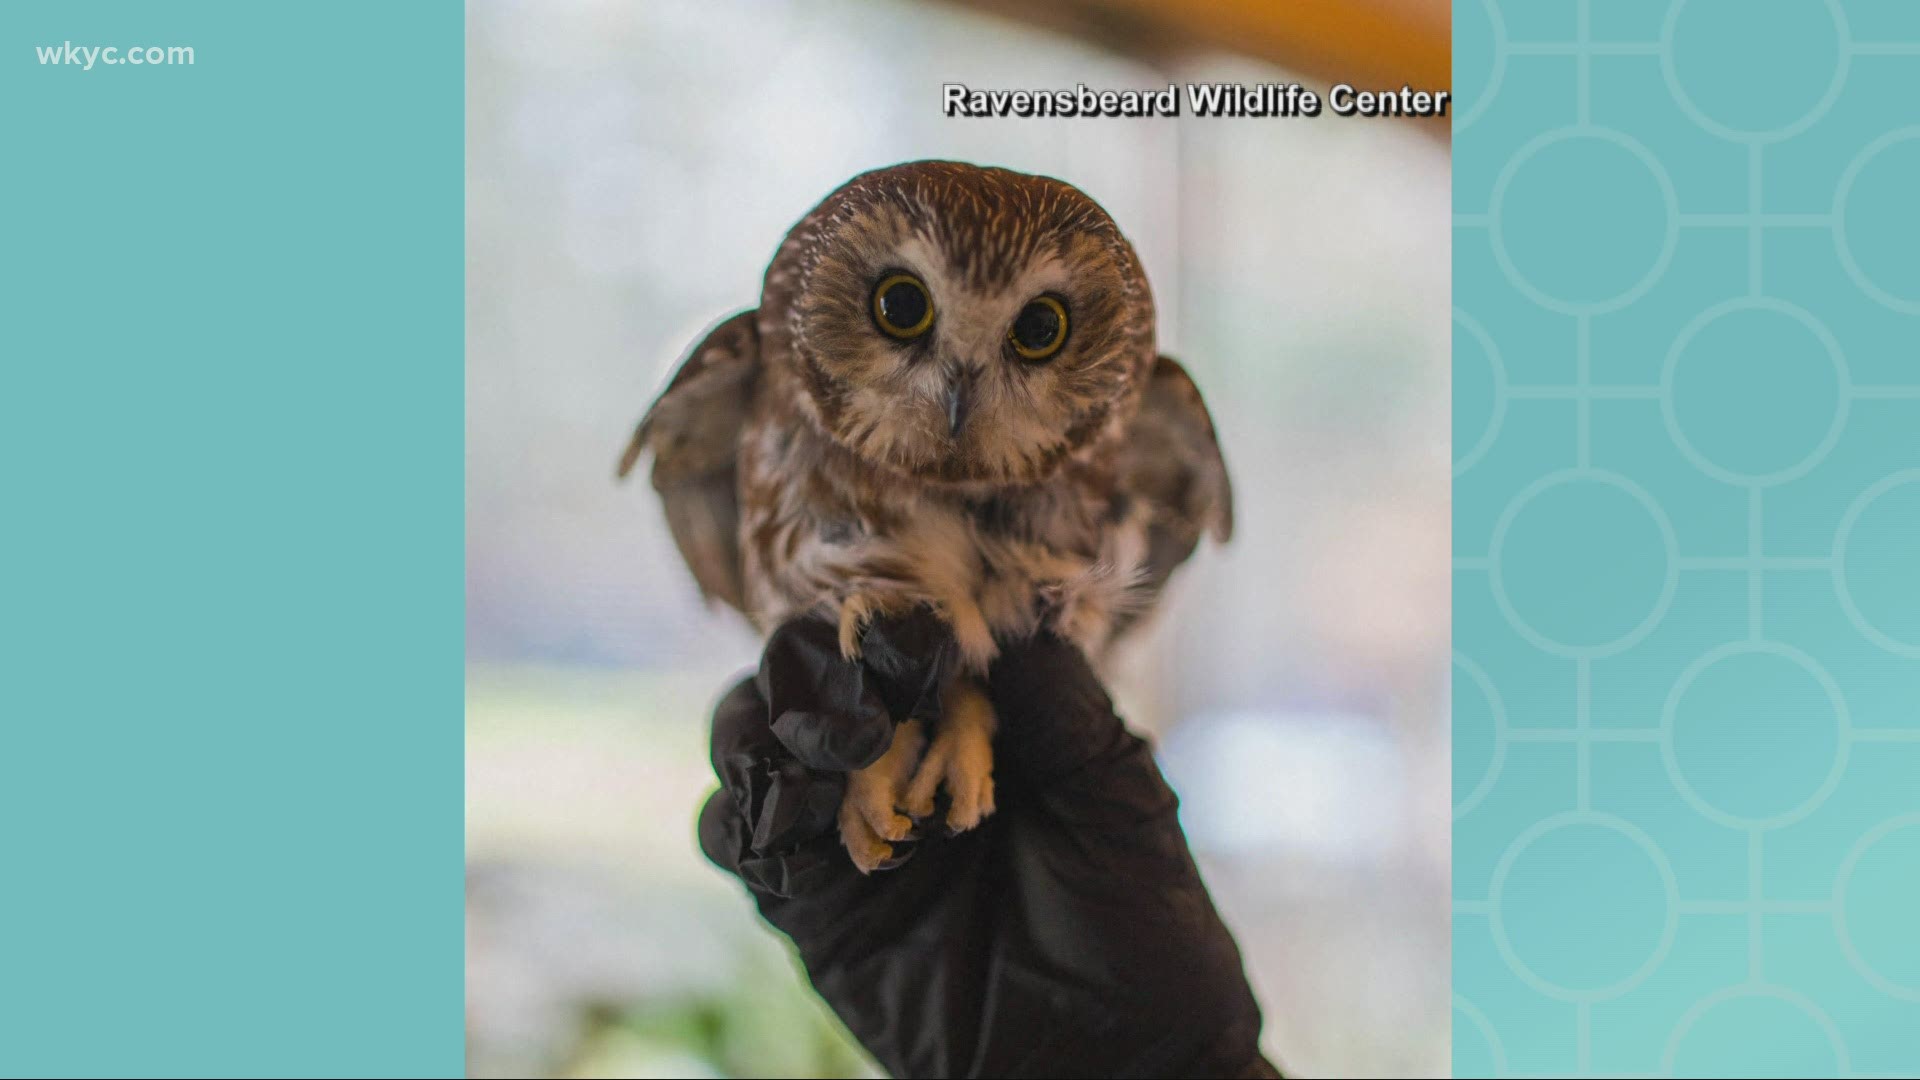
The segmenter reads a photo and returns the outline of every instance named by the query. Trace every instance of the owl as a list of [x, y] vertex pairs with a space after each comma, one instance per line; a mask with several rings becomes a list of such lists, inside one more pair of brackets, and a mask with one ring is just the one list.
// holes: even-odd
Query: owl
[[960, 654], [932, 730], [907, 720], [877, 762], [850, 775], [838, 821], [845, 848], [863, 873], [883, 867], [946, 792], [946, 827], [970, 830], [994, 810], [991, 741], [996, 721], [981, 680], [1001, 643], [1048, 630], [1076, 643], [1095, 662], [1148, 612], [1205, 532], [1224, 543], [1232, 532], [1231, 487], [1211, 419], [1194, 383], [1177, 362], [1156, 353], [1154, 302], [1134, 250], [1107, 213], [1080, 190], [1056, 179], [952, 162], [920, 161], [864, 173], [832, 193], [791, 229], [769, 266], [758, 306], [722, 321], [698, 343], [640, 422], [618, 466], [623, 478], [646, 453], [672, 535], [703, 595], [739, 610], [764, 634], [796, 615], [833, 621], [843, 654], [857, 658], [862, 628], [871, 618], [930, 606], [951, 628]]

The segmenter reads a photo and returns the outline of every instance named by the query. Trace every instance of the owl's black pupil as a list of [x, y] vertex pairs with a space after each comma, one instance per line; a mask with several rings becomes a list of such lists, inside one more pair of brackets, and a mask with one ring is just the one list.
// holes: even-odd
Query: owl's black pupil
[[1061, 331], [1059, 314], [1049, 305], [1034, 302], [1020, 312], [1012, 327], [1013, 336], [1016, 342], [1027, 349], [1036, 350], [1047, 348], [1053, 344]]
[[882, 294], [880, 302], [882, 316], [894, 328], [905, 330], [918, 326], [927, 313], [927, 298], [923, 290], [909, 282], [901, 281], [889, 286]]

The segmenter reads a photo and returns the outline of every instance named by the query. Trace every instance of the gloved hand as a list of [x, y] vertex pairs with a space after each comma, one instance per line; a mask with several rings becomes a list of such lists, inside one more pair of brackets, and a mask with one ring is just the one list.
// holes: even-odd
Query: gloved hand
[[834, 627], [810, 619], [788, 623], [770, 638], [757, 676], [736, 686], [715, 710], [711, 760], [722, 785], [702, 810], [698, 835], [708, 858], [745, 881], [765, 919], [792, 939], [815, 987], [861, 1043], [895, 1076], [1278, 1077], [1256, 1047], [1261, 1021], [1234, 944], [1197, 873], [1176, 818], [1176, 801], [1142, 740], [1127, 731], [1079, 650], [1051, 636], [1008, 645], [989, 675], [989, 692], [1000, 719], [995, 749], [998, 812], [977, 829], [948, 838], [931, 818], [919, 839], [897, 845], [894, 867], [863, 877], [840, 845], [834, 819], [847, 773], [882, 754], [897, 721], [938, 716], [938, 689], [954, 655], [950, 637], [935, 617], [922, 613], [878, 623], [867, 632], [858, 664], [840, 659]]

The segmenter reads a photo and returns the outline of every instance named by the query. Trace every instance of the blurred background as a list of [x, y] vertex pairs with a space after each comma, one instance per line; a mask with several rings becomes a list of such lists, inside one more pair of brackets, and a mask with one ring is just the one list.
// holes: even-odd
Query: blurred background
[[694, 813], [711, 787], [704, 720], [721, 691], [756, 661], [757, 640], [734, 614], [702, 607], [644, 480], [617, 487], [612, 469], [635, 421], [703, 327], [756, 301], [764, 266], [792, 222], [855, 172], [904, 160], [941, 156], [1068, 179], [1102, 203], [1136, 244], [1158, 297], [1162, 349], [1188, 366], [1210, 402], [1235, 479], [1239, 530], [1230, 548], [1203, 546], [1148, 634], [1124, 652], [1115, 691], [1131, 724], [1155, 738], [1203, 870], [1246, 955], [1275, 1061], [1306, 1076], [1436, 1076], [1448, 1072], [1448, 832], [1449, 149], [1445, 124], [1351, 119], [943, 119], [941, 82], [988, 88], [1152, 88], [1193, 81], [1447, 85], [1448, 13], [1438, 0], [1299, 0], [1291, 4], [1118, 0], [1042, 6], [855, 0], [628, 3], [611, 0], [470, 0], [468, 8], [468, 1065], [473, 1076], [840, 1076], [873, 1074], [733, 881], [703, 862], [693, 840]]

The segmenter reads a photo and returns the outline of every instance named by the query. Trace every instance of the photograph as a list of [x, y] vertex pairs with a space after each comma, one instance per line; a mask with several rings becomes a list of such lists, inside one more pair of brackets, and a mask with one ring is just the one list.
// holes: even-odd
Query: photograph
[[[1061, 1073], [1151, 1074], [1228, 1075], [1258, 1059], [1291, 1075], [1432, 1076], [1448, 1070], [1450, 145], [1447, 6], [1421, 3], [1313, 25], [1263, 5], [912, 3], [539, 4], [473, 0], [467, 21], [467, 1043], [471, 1076], [830, 1076]], [[1206, 1007], [1186, 1034], [1215, 1043], [1231, 1019], [1244, 1046], [1142, 1047], [1179, 1009]], [[1063, 997], [1090, 1010], [1076, 1037], [1032, 1031], [1035, 1008]], [[1117, 776], [1068, 770], [1140, 744]], [[1248, 1058], [1203, 1066], [1201, 1049]]]

